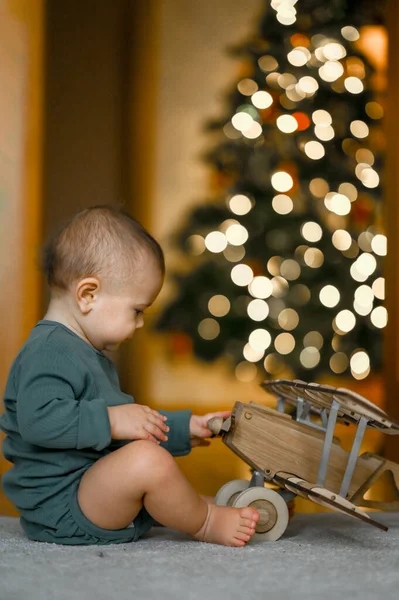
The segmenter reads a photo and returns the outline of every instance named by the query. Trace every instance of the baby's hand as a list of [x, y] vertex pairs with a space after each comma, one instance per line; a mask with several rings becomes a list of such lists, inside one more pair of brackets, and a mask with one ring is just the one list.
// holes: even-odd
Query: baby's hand
[[231, 411], [217, 412], [211, 413], [201, 416], [193, 415], [190, 420], [190, 429], [191, 447], [203, 446], [207, 446], [211, 443], [205, 439], [213, 435], [208, 426], [208, 421], [215, 417], [221, 417], [226, 420], [230, 415]]
[[108, 413], [110, 422], [112, 439], [119, 440], [149, 440], [158, 443], [167, 441], [168, 439], [164, 432], [168, 432], [169, 428], [165, 423], [167, 417], [162, 415], [157, 411], [145, 406], [134, 403], [135, 404], [127, 404], [118, 406], [108, 407]]

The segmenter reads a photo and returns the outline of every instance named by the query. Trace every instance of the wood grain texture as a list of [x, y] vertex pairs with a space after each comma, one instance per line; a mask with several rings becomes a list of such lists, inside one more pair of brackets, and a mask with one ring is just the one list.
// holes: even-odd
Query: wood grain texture
[[[251, 467], [264, 471], [271, 480], [277, 472], [286, 472], [312, 483], [316, 483], [318, 470], [324, 442], [324, 434], [294, 420], [290, 416], [253, 404], [245, 405], [237, 402], [232, 415], [232, 427], [224, 439], [227, 446], [247, 462]], [[358, 458], [349, 489], [348, 498], [353, 497], [366, 482], [372, 480], [375, 473], [384, 471], [384, 459], [370, 453], [366, 453]], [[338, 495], [348, 461], [349, 453], [342, 449], [338, 440], [333, 440], [324, 487]]]

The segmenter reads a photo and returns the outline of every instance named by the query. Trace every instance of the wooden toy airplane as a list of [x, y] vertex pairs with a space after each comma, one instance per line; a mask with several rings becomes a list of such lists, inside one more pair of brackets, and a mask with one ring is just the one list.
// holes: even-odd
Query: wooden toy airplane
[[[236, 402], [231, 415], [228, 419], [214, 418], [209, 421], [209, 427], [215, 435], [221, 435], [224, 443], [254, 469], [251, 481], [237, 480], [229, 482], [220, 489], [216, 497], [216, 504], [240, 507], [251, 505], [259, 511], [261, 516], [253, 540], [275, 541], [284, 533], [289, 521], [287, 502], [297, 495], [327, 507], [344, 513], [387, 531], [387, 527], [372, 518], [359, 507], [386, 510], [399, 510], [399, 465], [370, 452], [359, 455], [359, 450], [366, 428], [374, 428], [391, 435], [399, 435], [399, 422], [390, 419], [386, 413], [365, 398], [349, 390], [295, 380], [277, 380], [263, 383], [261, 387], [277, 396], [277, 410], [251, 402], [247, 404]], [[398, 500], [387, 502], [364, 500], [364, 494], [385, 471], [389, 472]], [[356, 425], [356, 431], [350, 453], [343, 450], [334, 434], [336, 422]], [[287, 404], [296, 406], [296, 417], [285, 412]], [[265, 481], [281, 488], [279, 492], [264, 487]]]

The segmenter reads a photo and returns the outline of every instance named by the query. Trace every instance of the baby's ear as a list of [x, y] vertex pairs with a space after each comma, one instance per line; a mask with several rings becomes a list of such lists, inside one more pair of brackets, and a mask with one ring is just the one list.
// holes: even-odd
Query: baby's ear
[[98, 279], [94, 277], [86, 278], [79, 281], [76, 286], [75, 294], [75, 298], [80, 309], [83, 314], [88, 314], [93, 308], [96, 301], [97, 296], [100, 290], [100, 283]]

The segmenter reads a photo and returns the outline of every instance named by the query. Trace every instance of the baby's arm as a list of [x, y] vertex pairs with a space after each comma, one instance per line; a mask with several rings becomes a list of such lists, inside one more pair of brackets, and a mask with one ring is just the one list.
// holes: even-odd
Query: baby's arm
[[96, 398], [90, 401], [77, 401], [85, 386], [85, 375], [83, 369], [64, 351], [53, 343], [46, 352], [41, 353], [39, 362], [33, 350], [21, 358], [21, 370], [17, 395], [17, 416], [20, 434], [25, 441], [43, 447], [64, 449], [69, 448], [92, 448], [100, 450], [108, 446], [111, 440], [111, 432], [106, 403], [103, 398]]

